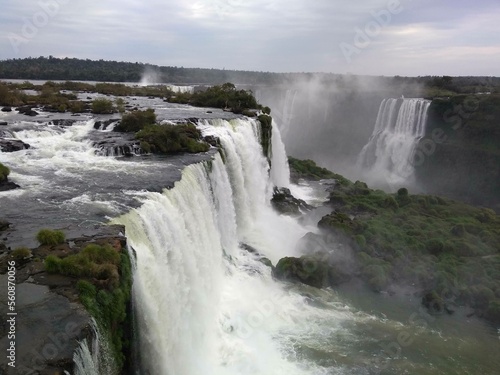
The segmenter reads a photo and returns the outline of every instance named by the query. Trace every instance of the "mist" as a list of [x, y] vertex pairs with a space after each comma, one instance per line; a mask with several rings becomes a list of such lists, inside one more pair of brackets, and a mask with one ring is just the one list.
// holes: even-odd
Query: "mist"
[[148, 66], [148, 68], [147, 66], [142, 74], [140, 82], [140, 86], [146, 86], [160, 84], [162, 81], [162, 74], [159, 70]]
[[369, 173], [359, 165], [358, 158], [363, 148], [368, 142], [373, 132], [382, 100], [389, 98], [414, 97], [422, 97], [423, 87], [414, 80], [407, 80], [400, 78], [342, 75], [328, 76], [316, 74], [295, 77], [284, 84], [255, 88], [255, 93], [260, 103], [264, 103], [272, 109], [272, 114], [280, 129], [288, 155], [303, 159], [312, 159], [322, 166], [353, 180], [363, 180], [376, 187], [386, 190], [397, 189], [401, 181], [395, 186], [390, 179], [381, 178], [376, 170]]

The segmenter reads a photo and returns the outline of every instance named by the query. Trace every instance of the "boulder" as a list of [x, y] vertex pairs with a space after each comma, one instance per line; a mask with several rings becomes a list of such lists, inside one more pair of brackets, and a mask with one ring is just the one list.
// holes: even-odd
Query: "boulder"
[[8, 122], [4, 121], [0, 121], [0, 126], [4, 126], [8, 125]]
[[53, 121], [52, 119], [52, 124], [57, 126], [68, 127], [66, 126], [71, 126], [78, 120], [72, 119], [54, 119]]
[[108, 126], [112, 124], [120, 121], [120, 119], [108, 119], [110, 120], [102, 121], [96, 121], [94, 125], [94, 129], [99, 130], [106, 130]]
[[18, 107], [17, 110], [20, 114], [23, 114], [29, 116], [37, 116], [38, 114], [38, 112], [34, 111], [32, 106], [20, 106], [22, 107]]
[[442, 314], [445, 312], [451, 315], [454, 313], [454, 310], [448, 306], [442, 298], [442, 297], [438, 295], [435, 291], [431, 291], [424, 294], [422, 298], [422, 304], [427, 310], [431, 314]]
[[0, 192], [5, 191], [12, 190], [18, 188], [20, 188], [21, 187], [17, 184], [8, 180], [2, 180], [4, 181], [0, 181]]
[[272, 204], [275, 209], [282, 214], [297, 215], [301, 213], [301, 211], [307, 211], [312, 209], [313, 207], [309, 205], [304, 201], [293, 196], [288, 188], [281, 188], [275, 187], [271, 201]]
[[0, 150], [3, 152], [13, 152], [25, 149], [29, 149], [30, 145], [20, 140], [14, 139], [4, 139], [0, 138]]
[[0, 110], [3, 112], [12, 112], [12, 108], [10, 107], [4, 107]]
[[332, 265], [320, 258], [309, 256], [303, 256], [299, 258], [291, 257], [287, 257], [280, 259], [273, 271], [273, 276], [280, 280], [295, 282], [299, 282], [313, 287], [320, 288], [339, 285], [341, 283], [350, 279], [349, 275], [346, 274]]

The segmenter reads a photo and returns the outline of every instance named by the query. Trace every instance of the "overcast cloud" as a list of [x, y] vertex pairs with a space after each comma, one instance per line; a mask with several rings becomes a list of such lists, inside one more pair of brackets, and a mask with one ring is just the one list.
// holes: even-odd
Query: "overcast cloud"
[[[163, 65], [283, 72], [324, 72], [378, 75], [489, 75], [500, 76], [500, 0], [494, 0], [295, 0], [73, 0], [2, 0], [2, 10], [0, 14], [0, 59], [44, 56], [71, 57], [153, 63]], [[42, 11], [41, 3], [52, 4], [48, 11]], [[372, 13], [382, 14], [377, 22]]]

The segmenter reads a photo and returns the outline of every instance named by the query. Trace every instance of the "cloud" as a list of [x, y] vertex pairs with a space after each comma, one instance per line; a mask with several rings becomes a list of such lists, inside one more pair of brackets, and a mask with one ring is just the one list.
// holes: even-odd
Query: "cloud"
[[[74, 0], [5, 0], [0, 15], [0, 59], [44, 55], [146, 62], [165, 65], [270, 71], [318, 71], [383, 75], [415, 75], [474, 74], [500, 75], [496, 36], [500, 34], [499, 24], [494, 16], [500, 12], [500, 5], [497, 0], [459, 1], [400, 0], [398, 5], [401, 11], [391, 15], [390, 21], [348, 62], [339, 46], [343, 43], [353, 45], [357, 30], [363, 30], [374, 19], [373, 12], [385, 12], [394, 0], [360, 0], [352, 3], [341, 0], [200, 0], [190, 1], [90, 0], [85, 2]], [[41, 11], [39, 3], [61, 2], [59, 11], [26, 43], [20, 44], [17, 52], [12, 48], [9, 37], [14, 34], [22, 36], [23, 25]], [[449, 65], [453, 58], [458, 59], [461, 63]]]

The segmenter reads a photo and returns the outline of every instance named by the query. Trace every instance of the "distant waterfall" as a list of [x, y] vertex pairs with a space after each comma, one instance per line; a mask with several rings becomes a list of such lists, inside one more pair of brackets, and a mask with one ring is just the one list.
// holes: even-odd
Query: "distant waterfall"
[[363, 170], [363, 174], [367, 176], [366, 180], [377, 185], [388, 185], [393, 188], [406, 183], [413, 177], [414, 169], [412, 161], [416, 147], [419, 141], [425, 134], [425, 128], [427, 120], [427, 112], [431, 101], [419, 98], [403, 99], [384, 99], [380, 106], [373, 133], [368, 142], [363, 148], [358, 158], [358, 166]]

